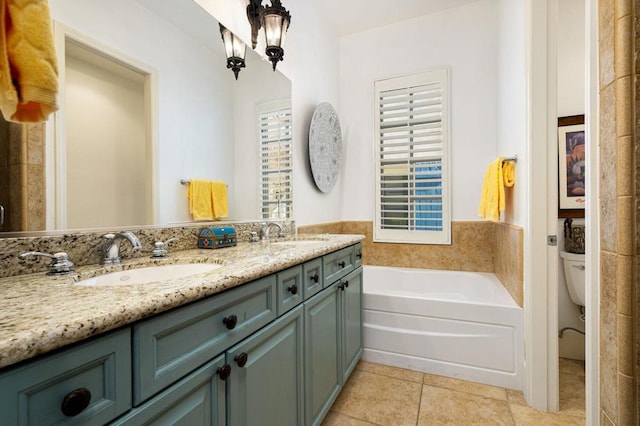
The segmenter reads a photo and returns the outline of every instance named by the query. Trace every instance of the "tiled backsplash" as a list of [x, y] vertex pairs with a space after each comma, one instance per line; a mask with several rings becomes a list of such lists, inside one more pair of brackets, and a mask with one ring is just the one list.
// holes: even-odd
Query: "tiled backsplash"
[[[29, 251], [38, 251], [52, 254], [58, 252], [66, 252], [73, 263], [78, 266], [101, 263], [107, 243], [103, 236], [107, 233], [127, 230], [132, 232], [139, 238], [143, 248], [132, 252], [128, 242], [123, 242], [121, 246], [122, 259], [133, 258], [138, 258], [150, 256], [156, 241], [165, 241], [176, 236], [178, 240], [168, 244], [168, 252], [197, 248], [197, 239], [199, 231], [205, 226], [220, 226], [233, 225], [236, 231], [238, 241], [248, 241], [250, 232], [254, 231], [259, 233], [262, 221], [243, 222], [213, 222], [179, 226], [132, 228], [71, 233], [53, 233], [47, 236], [16, 238], [0, 238], [0, 278], [37, 272], [47, 272], [50, 259], [38, 256], [31, 256], [24, 260], [18, 258], [18, 254]], [[290, 222], [287, 226], [288, 235], [295, 227], [295, 222]]]

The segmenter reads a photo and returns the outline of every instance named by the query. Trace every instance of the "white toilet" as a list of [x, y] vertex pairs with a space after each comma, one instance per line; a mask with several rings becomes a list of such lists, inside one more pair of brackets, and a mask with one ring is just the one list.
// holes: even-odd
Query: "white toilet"
[[571, 300], [576, 304], [580, 306], [585, 306], [585, 255], [561, 251], [560, 254], [563, 259], [564, 267], [564, 272], [567, 286]]

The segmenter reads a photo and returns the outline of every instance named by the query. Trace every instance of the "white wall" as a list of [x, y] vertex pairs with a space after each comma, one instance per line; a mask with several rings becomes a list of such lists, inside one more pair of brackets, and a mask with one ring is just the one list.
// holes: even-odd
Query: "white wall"
[[[135, 59], [157, 70], [158, 80], [158, 130], [159, 224], [191, 220], [188, 210], [187, 187], [179, 184], [179, 178], [198, 178], [224, 180], [233, 187], [233, 145], [232, 111], [228, 106], [232, 103], [233, 74], [225, 68], [219, 66], [220, 60], [212, 51], [137, 3], [123, 0], [50, 0], [50, 6], [53, 19], [127, 56]], [[219, 43], [218, 39], [211, 42]]]
[[375, 195], [373, 162], [374, 142], [374, 82], [379, 79], [410, 74], [442, 67], [450, 68], [452, 140], [452, 220], [478, 220], [477, 211], [483, 178], [487, 166], [497, 155], [498, 30], [498, 10], [496, 0], [482, 0], [470, 4], [344, 37], [340, 40], [340, 114], [343, 132], [345, 161], [343, 187], [342, 218], [346, 220], [373, 220]]
[[527, 112], [525, 38], [525, 9], [524, 0], [498, 0], [499, 12], [498, 90], [497, 101], [498, 116], [497, 127], [497, 155], [504, 156], [518, 155], [518, 161], [515, 166], [516, 179], [514, 187], [507, 191], [507, 201], [503, 219], [509, 223], [524, 227], [527, 219], [527, 180], [528, 176], [527, 163]]
[[558, 117], [585, 114], [585, 0], [559, 0], [558, 6]]

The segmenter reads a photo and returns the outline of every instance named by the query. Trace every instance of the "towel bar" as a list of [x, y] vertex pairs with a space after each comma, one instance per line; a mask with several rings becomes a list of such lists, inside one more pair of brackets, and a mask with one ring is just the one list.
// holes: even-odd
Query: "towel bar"
[[511, 161], [516, 162], [517, 162], [518, 157], [519, 156], [515, 155], [512, 157], [506, 157], [502, 159], [502, 163]]
[[[183, 185], [186, 185], [190, 183], [190, 180], [188, 179], [180, 179], [180, 183]], [[228, 188], [229, 186], [227, 183], [226, 187]]]

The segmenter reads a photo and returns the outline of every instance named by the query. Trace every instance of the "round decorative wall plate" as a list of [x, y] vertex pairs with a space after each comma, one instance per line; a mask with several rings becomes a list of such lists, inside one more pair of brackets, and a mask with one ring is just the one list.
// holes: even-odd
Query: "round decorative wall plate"
[[322, 192], [326, 193], [330, 191], [336, 183], [341, 165], [342, 145], [342, 139], [341, 130], [338, 117], [336, 111], [330, 103], [324, 102], [317, 106], [312, 117], [309, 133], [309, 152], [311, 171], [316, 185]]

